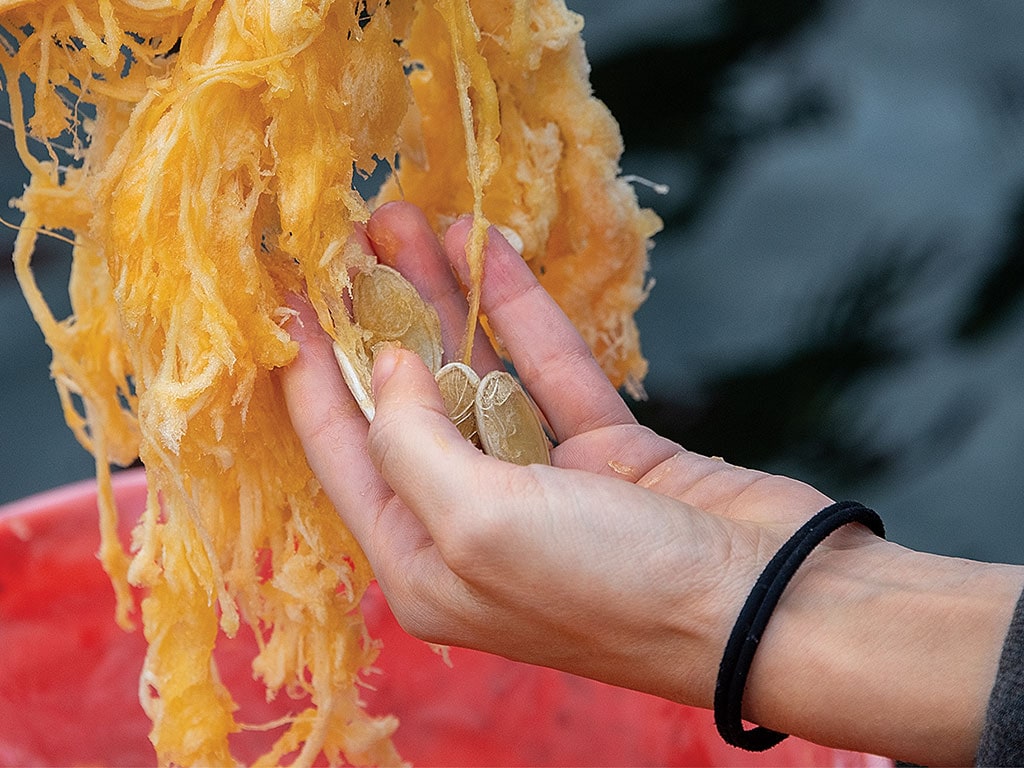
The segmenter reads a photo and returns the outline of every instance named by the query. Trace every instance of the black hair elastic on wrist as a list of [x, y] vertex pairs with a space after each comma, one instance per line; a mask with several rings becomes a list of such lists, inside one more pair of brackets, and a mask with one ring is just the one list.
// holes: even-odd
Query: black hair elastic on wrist
[[800, 566], [813, 549], [838, 528], [853, 522], [862, 523], [878, 536], [885, 538], [884, 524], [876, 512], [854, 501], [841, 501], [826, 507], [811, 518], [781, 547], [762, 572], [741, 610], [725, 648], [719, 669], [714, 698], [714, 717], [719, 734], [728, 744], [750, 751], [764, 751], [780, 743], [788, 735], [760, 726], [745, 730], [741, 717], [743, 693], [755, 652], [770, 618], [786, 587]]

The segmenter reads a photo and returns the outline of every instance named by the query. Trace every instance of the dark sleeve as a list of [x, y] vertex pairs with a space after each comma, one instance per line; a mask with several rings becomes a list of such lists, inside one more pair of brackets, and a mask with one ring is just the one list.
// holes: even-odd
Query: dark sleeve
[[976, 764], [980, 766], [1024, 766], [1024, 594], [1022, 594], [1012, 619], [1002, 652], [995, 682], [987, 708], [986, 717], [976, 757]]

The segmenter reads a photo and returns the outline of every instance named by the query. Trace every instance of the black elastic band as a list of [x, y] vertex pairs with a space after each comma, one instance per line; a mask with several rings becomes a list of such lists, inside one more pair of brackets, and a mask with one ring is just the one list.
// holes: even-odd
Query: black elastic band
[[751, 751], [764, 751], [781, 742], [788, 735], [760, 726], [747, 730], [743, 727], [741, 714], [743, 693], [754, 655], [771, 615], [790, 580], [811, 551], [839, 527], [854, 522], [862, 523], [878, 536], [885, 538], [884, 524], [877, 513], [855, 501], [841, 501], [826, 507], [809, 520], [781, 547], [762, 572], [740, 612], [728, 641], [720, 664], [714, 698], [714, 717], [719, 734], [729, 744]]

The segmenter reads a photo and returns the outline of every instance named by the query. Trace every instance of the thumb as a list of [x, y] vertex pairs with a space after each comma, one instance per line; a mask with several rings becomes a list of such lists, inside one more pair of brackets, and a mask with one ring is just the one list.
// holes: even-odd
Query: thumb
[[401, 348], [386, 348], [379, 352], [375, 361], [372, 380], [376, 411], [369, 433], [367, 446], [371, 459], [390, 487], [416, 512], [435, 510], [465, 492], [466, 483], [472, 484], [478, 460], [486, 457], [464, 439], [449, 418], [439, 390], [430, 371], [415, 353]]
[[417, 354], [398, 345], [381, 347], [374, 359], [371, 382], [376, 411], [382, 408], [387, 411], [423, 408], [446, 417], [445, 407], [436, 383], [428, 368]]

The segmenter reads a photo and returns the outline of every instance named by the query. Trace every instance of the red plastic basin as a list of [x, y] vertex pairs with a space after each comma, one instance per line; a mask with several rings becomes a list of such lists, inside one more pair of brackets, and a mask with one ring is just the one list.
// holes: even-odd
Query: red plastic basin
[[[373, 686], [365, 695], [370, 711], [395, 713], [402, 721], [394, 741], [405, 759], [416, 765], [574, 766], [691, 765], [879, 766], [892, 764], [877, 757], [829, 749], [791, 738], [764, 754], [749, 754], [726, 746], [717, 736], [709, 713], [631, 691], [473, 651], [451, 649], [451, 669], [424, 643], [410, 637], [398, 626], [378, 591], [370, 590], [364, 606], [371, 632], [385, 642]], [[0, 765], [150, 765], [156, 758], [147, 738], [149, 723], [137, 701], [138, 678], [145, 648], [141, 632], [125, 633], [113, 623], [113, 592], [95, 556], [98, 546], [95, 485], [86, 481], [0, 507]], [[222, 674], [249, 720], [278, 717], [296, 705], [283, 695], [269, 705], [247, 667], [252, 640], [241, 637], [221, 648], [218, 658]], [[145, 502], [145, 476], [137, 470], [116, 477], [116, 494], [124, 516], [132, 520]], [[231, 743], [237, 759], [248, 762], [264, 750], [275, 734], [246, 732]]]

